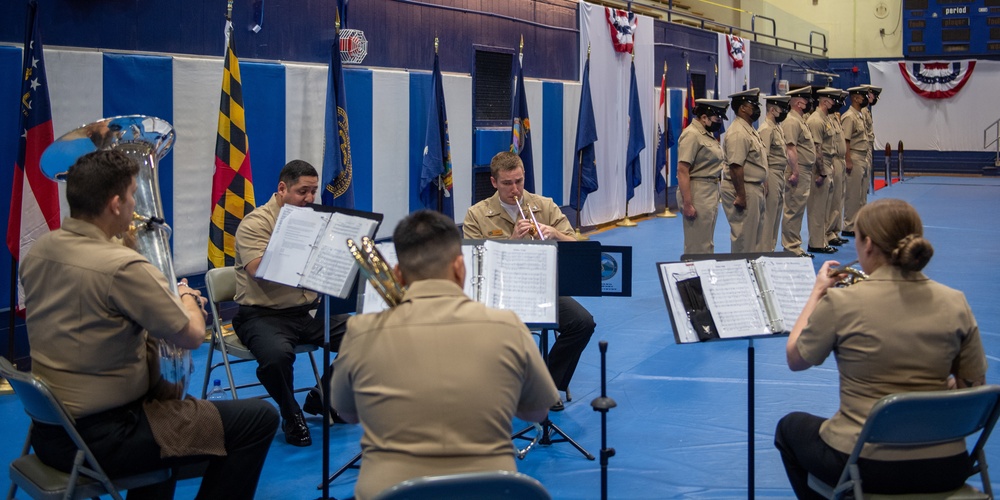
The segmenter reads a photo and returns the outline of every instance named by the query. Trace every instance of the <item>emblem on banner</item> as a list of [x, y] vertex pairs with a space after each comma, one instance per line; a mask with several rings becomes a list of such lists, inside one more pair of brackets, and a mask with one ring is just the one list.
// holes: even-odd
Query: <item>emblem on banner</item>
[[744, 63], [745, 49], [745, 45], [742, 38], [732, 35], [726, 35], [727, 47], [728, 52], [734, 68], [739, 69], [743, 67]]
[[634, 35], [637, 25], [636, 17], [634, 13], [623, 10], [606, 7], [606, 16], [609, 26], [612, 42], [616, 52], [629, 53], [633, 51]]
[[929, 99], [943, 99], [952, 97], [957, 94], [968, 81], [977, 62], [971, 60], [966, 61], [946, 62], [898, 62], [904, 79], [913, 91], [922, 97]]

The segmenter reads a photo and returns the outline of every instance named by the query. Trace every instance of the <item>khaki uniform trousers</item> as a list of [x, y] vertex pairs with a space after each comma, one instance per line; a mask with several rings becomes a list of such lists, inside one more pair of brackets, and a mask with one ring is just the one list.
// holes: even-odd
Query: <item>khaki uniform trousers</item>
[[764, 203], [764, 213], [758, 251], [765, 252], [775, 252], [783, 212], [784, 196], [786, 177], [786, 169], [769, 168], [767, 178], [768, 185]]
[[[832, 174], [826, 178], [821, 186], [817, 186], [814, 181], [811, 186], [807, 204], [808, 242], [808, 247], [823, 248], [829, 245], [826, 239], [827, 223], [829, 216], [830, 203], [832, 196], [834, 184]], [[828, 171], [832, 170], [832, 157], [823, 156], [824, 167], [829, 166]]]
[[833, 167], [834, 171], [832, 177], [834, 182], [830, 205], [826, 236], [828, 242], [839, 238], [839, 233], [842, 229], [843, 225], [843, 211], [846, 189], [846, 162], [845, 158], [838, 156], [834, 156], [833, 161]]
[[866, 154], [866, 166], [862, 192], [861, 193], [861, 206], [863, 206], [867, 203], [869, 192], [871, 188], [874, 173], [873, 170], [873, 153], [871, 149], [869, 149]]
[[684, 254], [709, 254], [714, 253], [714, 235], [719, 204], [719, 185], [715, 179], [699, 178], [690, 178], [690, 188], [692, 195], [692, 202], [697, 212], [697, 216], [693, 221], [682, 215], [684, 236]]
[[847, 154], [851, 155], [853, 166], [851, 174], [845, 174], [846, 180], [844, 203], [844, 221], [843, 230], [853, 232], [856, 218], [858, 212], [865, 202], [868, 184], [871, 167], [867, 162], [867, 154], [863, 152], [858, 152], [852, 151]]
[[[786, 250], [798, 254], [806, 253], [802, 248], [801, 229], [807, 201], [812, 187], [814, 188], [812, 166], [799, 165], [799, 176], [797, 185], [793, 186], [786, 182], [784, 196], [784, 208], [782, 220], [782, 231], [781, 235], [782, 247]], [[786, 178], [790, 173], [786, 168]]]
[[732, 181], [723, 179], [721, 189], [722, 205], [730, 225], [731, 253], [745, 253], [758, 251], [761, 232], [763, 228], [764, 207], [764, 196], [762, 183], [744, 182], [746, 197], [746, 210], [738, 210], [734, 205], [736, 191]]

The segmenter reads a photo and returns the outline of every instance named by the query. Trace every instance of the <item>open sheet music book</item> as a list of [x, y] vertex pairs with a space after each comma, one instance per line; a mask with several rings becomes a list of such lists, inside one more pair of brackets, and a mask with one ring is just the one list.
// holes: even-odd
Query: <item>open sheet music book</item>
[[284, 205], [281, 209], [269, 242], [257, 271], [256, 277], [290, 286], [304, 288], [343, 299], [349, 294], [358, 270], [358, 265], [345, 244], [348, 238], [358, 241], [364, 236], [374, 236], [382, 215], [328, 207], [301, 207]]
[[799, 257], [760, 257], [752, 260], [710, 260], [676, 263], [658, 263], [659, 273], [677, 342], [687, 343], [718, 338], [738, 338], [789, 332], [808, 299], [815, 281], [815, 271], [810, 259]]
[[[540, 326], [557, 325], [557, 247], [554, 241], [542, 241], [522, 242], [506, 240], [464, 240], [462, 247], [466, 269], [465, 293], [471, 298], [493, 308], [514, 311], [525, 324]], [[358, 309], [362, 313], [377, 312], [389, 308], [370, 284], [366, 281], [364, 285], [363, 302]], [[390, 241], [375, 244], [389, 265], [394, 266], [398, 262], [394, 246]]]

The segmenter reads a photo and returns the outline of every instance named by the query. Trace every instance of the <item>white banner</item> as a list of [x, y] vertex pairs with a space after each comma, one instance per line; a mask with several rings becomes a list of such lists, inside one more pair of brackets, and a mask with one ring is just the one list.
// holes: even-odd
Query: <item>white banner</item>
[[978, 60], [969, 82], [954, 96], [947, 99], [927, 99], [914, 92], [906, 81], [900, 69], [900, 61], [868, 62], [872, 85], [884, 88], [878, 103], [873, 109], [873, 119], [878, 149], [883, 149], [887, 141], [895, 150], [899, 141], [903, 141], [906, 150], [960, 151], [983, 151], [983, 130], [1000, 117], [1000, 99], [996, 99], [996, 86], [1000, 78], [1000, 61]]

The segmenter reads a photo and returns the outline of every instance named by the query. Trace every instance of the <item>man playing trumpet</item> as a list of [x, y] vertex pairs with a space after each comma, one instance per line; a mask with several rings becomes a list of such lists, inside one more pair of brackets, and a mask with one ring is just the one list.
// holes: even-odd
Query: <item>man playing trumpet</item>
[[[561, 241], [575, 241], [574, 231], [567, 218], [552, 199], [524, 191], [524, 167], [519, 155], [509, 152], [500, 152], [491, 159], [491, 183], [497, 191], [492, 197], [481, 201], [469, 209], [463, 224], [464, 237], [468, 239], [553, 239]], [[595, 329], [596, 325], [591, 314], [581, 305], [570, 297], [559, 297], [558, 310], [559, 336], [549, 352], [548, 368], [558, 390], [566, 392], [580, 357]], [[551, 410], [558, 411], [564, 409], [560, 400]]]

